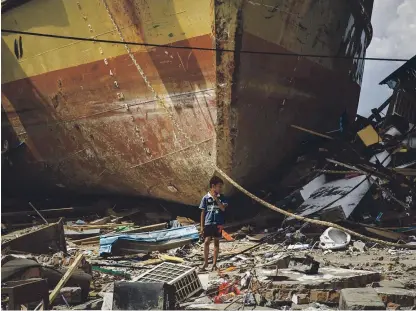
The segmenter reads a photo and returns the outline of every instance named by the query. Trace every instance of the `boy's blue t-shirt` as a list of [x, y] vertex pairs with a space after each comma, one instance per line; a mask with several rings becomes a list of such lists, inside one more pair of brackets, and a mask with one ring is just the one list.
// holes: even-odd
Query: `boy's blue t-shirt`
[[[219, 207], [217, 203], [214, 199], [212, 195], [208, 192], [202, 199], [199, 208], [200, 209], [205, 211], [205, 226], [210, 225], [216, 224], [217, 225], [223, 225], [224, 223], [224, 213]], [[228, 205], [227, 201], [223, 195], [218, 195], [219, 201], [226, 206]]]

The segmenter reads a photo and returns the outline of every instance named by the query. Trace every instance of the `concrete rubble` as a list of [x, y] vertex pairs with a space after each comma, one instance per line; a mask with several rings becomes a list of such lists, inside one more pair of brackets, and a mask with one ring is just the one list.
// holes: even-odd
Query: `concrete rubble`
[[[81, 208], [75, 207], [53, 208], [30, 203], [37, 210], [4, 212], [6, 220], [2, 226], [2, 289], [8, 293], [2, 296], [2, 308], [23, 305], [27, 309], [56, 309], [95, 310], [142, 309], [223, 310], [251, 309], [262, 310], [416, 310], [416, 254], [415, 163], [414, 126], [406, 116], [388, 114], [384, 118], [376, 108], [369, 118], [360, 117], [331, 136], [297, 126], [293, 129], [307, 133], [307, 152], [299, 156], [288, 174], [279, 179], [276, 192], [263, 190], [255, 193], [263, 199], [290, 213], [288, 217], [254, 204], [252, 198], [233, 204], [240, 207], [226, 222], [221, 240], [217, 271], [199, 271], [203, 261], [203, 242], [200, 235], [199, 210], [189, 207], [184, 208], [166, 203], [136, 209], [127, 204], [102, 200]], [[310, 217], [302, 222], [298, 216]], [[248, 209], [247, 215], [236, 215]]]
[[[203, 244], [199, 241], [191, 241], [180, 247], [144, 253], [100, 256], [99, 241], [94, 244], [75, 244], [74, 235], [66, 237], [67, 253], [52, 250], [48, 253], [37, 254], [21, 251], [17, 253], [10, 250], [2, 258], [2, 284], [36, 278], [46, 278], [50, 285], [49, 292], [53, 291], [65, 273], [74, 265], [76, 257], [81, 253], [83, 258], [49, 306], [54, 309], [63, 309], [67, 308], [97, 310], [136, 308], [142, 305], [144, 294], [130, 296], [136, 299], [122, 303], [132, 290], [144, 293], [139, 284], [146, 288], [159, 282], [171, 288], [153, 286], [153, 308], [162, 309], [163, 304], [155, 293], [157, 287], [161, 297], [171, 297], [166, 303], [170, 308], [192, 310], [215, 310], [244, 308], [253, 309], [309, 310], [364, 309], [409, 310], [416, 305], [416, 268], [416, 250], [386, 247], [351, 238], [350, 243], [343, 249], [329, 251], [319, 247], [320, 235], [301, 228], [302, 234], [287, 234], [289, 227], [282, 229], [251, 227], [250, 237], [268, 233], [256, 240], [241, 235], [241, 227], [227, 232], [235, 238], [231, 241], [222, 240], [219, 262], [219, 271], [199, 273], [199, 268], [203, 260]], [[308, 245], [306, 249], [293, 249], [298, 242]], [[193, 226], [198, 230], [198, 224], [187, 219], [185, 226]], [[118, 226], [130, 229], [135, 225], [121, 222]], [[116, 229], [110, 226], [99, 230], [104, 233]], [[63, 272], [57, 275], [51, 274], [52, 268]], [[173, 284], [164, 276], [176, 271], [171, 277]], [[175, 228], [181, 227], [180, 221], [175, 221]], [[88, 222], [80, 222], [79, 226], [88, 226]], [[167, 222], [164, 227], [169, 227], [173, 222]], [[29, 302], [29, 307], [40, 302]], [[321, 228], [321, 234], [327, 230]]]

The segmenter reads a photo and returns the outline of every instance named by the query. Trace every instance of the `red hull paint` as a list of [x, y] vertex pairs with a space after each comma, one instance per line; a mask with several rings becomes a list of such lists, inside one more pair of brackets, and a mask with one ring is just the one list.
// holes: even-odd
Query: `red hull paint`
[[[156, 48], [145, 52], [132, 53], [101, 61], [56, 71], [8, 83], [2, 85], [3, 107], [19, 136], [26, 139], [27, 148], [23, 157], [11, 171], [10, 180], [17, 177], [17, 183], [23, 177], [31, 187], [41, 186], [60, 187], [88, 192], [111, 192], [155, 197], [195, 205], [206, 188], [207, 180], [214, 174], [216, 162], [245, 187], [259, 181], [286, 158], [292, 155], [304, 135], [290, 128], [292, 123], [322, 131], [335, 129], [338, 125], [338, 119], [345, 108], [354, 117], [360, 91], [359, 80], [351, 77], [359, 71], [352, 61], [333, 61], [331, 69], [307, 58], [235, 53], [234, 57], [227, 63], [222, 52]], [[288, 49], [241, 30], [233, 41], [238, 49], [289, 53]], [[207, 35], [173, 43], [179, 45], [213, 47], [213, 38]], [[136, 26], [137, 35], [141, 34], [139, 21], [132, 14], [131, 23]], [[327, 50], [336, 53], [333, 47], [338, 45], [333, 43]], [[221, 36], [217, 35], [216, 43], [221, 45]], [[219, 13], [215, 22], [223, 22]], [[113, 11], [116, 20], [120, 12]]]

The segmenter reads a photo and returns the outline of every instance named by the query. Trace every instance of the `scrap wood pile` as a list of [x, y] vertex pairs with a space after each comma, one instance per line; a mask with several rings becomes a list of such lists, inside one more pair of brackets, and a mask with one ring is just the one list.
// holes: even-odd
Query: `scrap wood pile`
[[[293, 183], [294, 177], [289, 175], [281, 184], [279, 189], [293, 189], [285, 198], [276, 202], [276, 206], [302, 216], [340, 224], [362, 233], [379, 239], [401, 243], [413, 243], [416, 227], [416, 127], [397, 114], [383, 118], [379, 117], [377, 121], [360, 117], [342, 132], [332, 136], [324, 135], [296, 126], [294, 130], [304, 131], [315, 137], [322, 137], [308, 145], [309, 152], [298, 158], [297, 166], [302, 167], [302, 170], [293, 170], [296, 174], [303, 173], [303, 178], [297, 179], [297, 183]], [[293, 217], [288, 217], [284, 222], [289, 223], [294, 221]]]

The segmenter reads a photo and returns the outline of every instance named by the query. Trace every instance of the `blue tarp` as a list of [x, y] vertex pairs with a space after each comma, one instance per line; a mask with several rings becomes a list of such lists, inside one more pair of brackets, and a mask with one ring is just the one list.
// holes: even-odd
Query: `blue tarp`
[[104, 235], [100, 236], [100, 255], [111, 254], [112, 247], [117, 241], [122, 240], [126, 240], [136, 242], [153, 244], [162, 244], [168, 242], [173, 242], [183, 240], [195, 240], [195, 241], [199, 239], [199, 234], [195, 226], [191, 225], [191, 226], [180, 227], [157, 231], [140, 233], [122, 234], [124, 233]]

